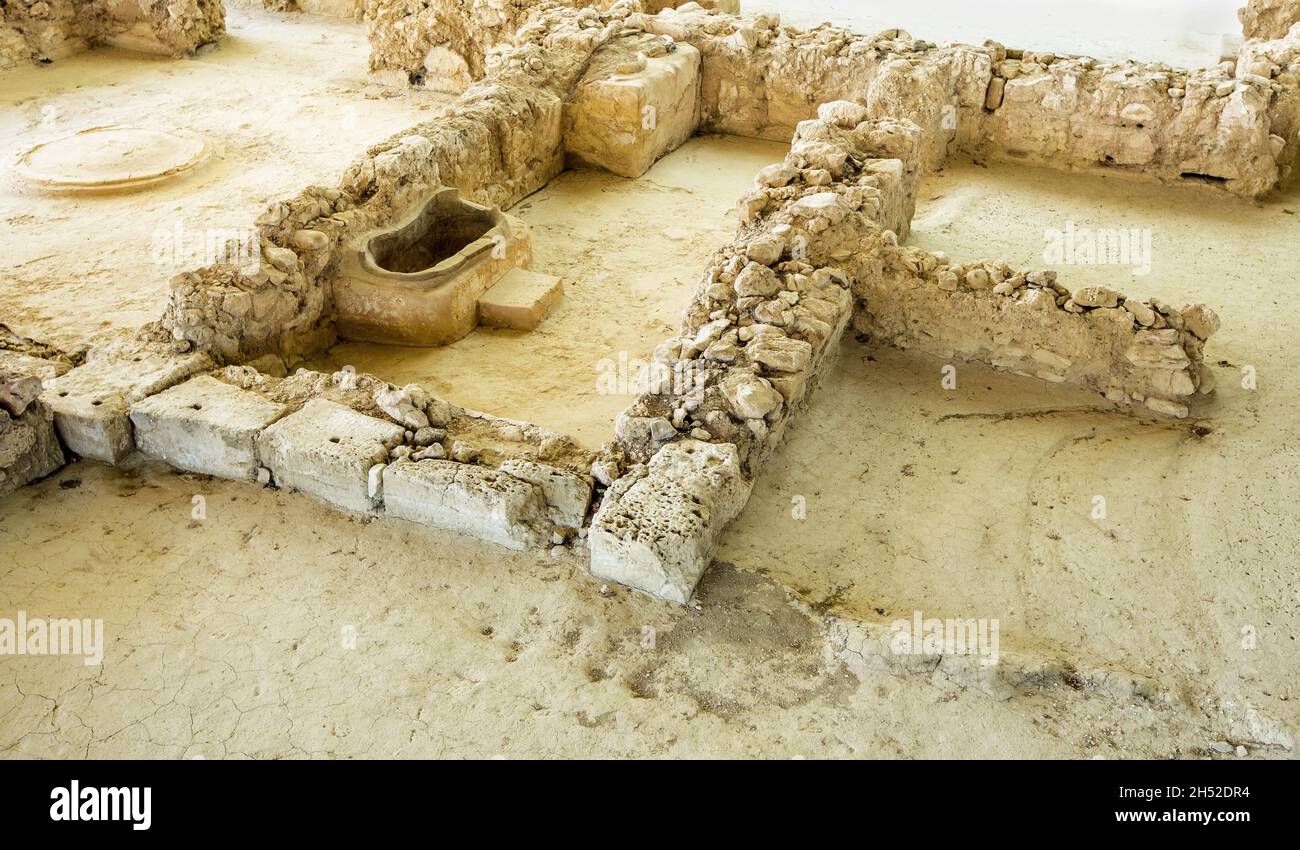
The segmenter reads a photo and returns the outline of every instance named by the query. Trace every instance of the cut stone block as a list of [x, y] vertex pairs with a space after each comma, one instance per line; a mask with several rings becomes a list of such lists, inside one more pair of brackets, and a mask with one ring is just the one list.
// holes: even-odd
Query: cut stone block
[[679, 43], [673, 52], [646, 59], [643, 69], [630, 73], [608, 73], [609, 64], [593, 62], [591, 74], [579, 82], [565, 108], [564, 148], [569, 165], [602, 168], [620, 176], [635, 178], [645, 173], [656, 160], [680, 146], [694, 134], [699, 125], [700, 52], [689, 44]]
[[540, 488], [501, 471], [447, 460], [401, 461], [384, 468], [383, 473], [384, 510], [387, 515], [463, 534], [518, 550], [542, 546], [550, 527], [545, 499]]
[[580, 475], [545, 464], [519, 459], [510, 459], [501, 463], [500, 470], [512, 476], [540, 487], [548, 507], [550, 518], [556, 525], [574, 529], [582, 528], [591, 501], [593, 485], [589, 477]]
[[225, 383], [207, 375], [202, 375], [131, 405], [130, 416], [138, 449], [146, 455], [163, 461], [180, 470], [239, 480], [254, 478], [258, 469], [255, 436], [288, 412], [287, 406], [272, 402], [255, 393]]
[[478, 300], [479, 323], [488, 327], [532, 331], [555, 309], [563, 294], [563, 282], [561, 278], [517, 268], [508, 273]]
[[131, 404], [181, 382], [199, 372], [213, 368], [214, 364], [206, 354], [170, 355], [136, 345], [112, 345], [93, 351], [87, 362], [61, 376], [47, 380], [42, 398], [53, 410], [58, 434], [68, 449], [80, 456], [109, 463], [117, 463], [134, 449], [132, 427], [128, 417]]
[[387, 461], [388, 451], [403, 441], [404, 429], [393, 423], [363, 415], [341, 404], [316, 398], [296, 412], [279, 420], [257, 435], [255, 440], [260, 464], [269, 468], [277, 486], [294, 488], [346, 509], [367, 513], [378, 506], [369, 496], [368, 478], [371, 467]]
[[673, 602], [686, 603], [711, 559], [722, 531], [740, 513], [748, 499], [752, 485], [743, 475], [738, 451], [733, 444], [713, 444], [690, 439], [667, 444], [657, 452], [648, 465], [634, 468], [612, 484], [593, 520], [589, 534], [592, 575], [645, 591]]

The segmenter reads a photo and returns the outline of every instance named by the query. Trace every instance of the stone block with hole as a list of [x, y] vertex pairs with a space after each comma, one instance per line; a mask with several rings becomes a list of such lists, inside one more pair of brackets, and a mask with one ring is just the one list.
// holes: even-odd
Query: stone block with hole
[[563, 281], [559, 277], [516, 268], [509, 272], [478, 299], [479, 324], [489, 327], [529, 331], [535, 329], [557, 306], [563, 294]]
[[142, 453], [181, 470], [237, 480], [256, 478], [258, 466], [255, 441], [257, 434], [288, 413], [289, 407], [268, 400], [260, 395], [223, 382], [207, 375], [202, 375], [135, 403], [130, 410], [136, 445]]
[[572, 167], [596, 167], [630, 179], [643, 175], [659, 158], [676, 149], [693, 135], [699, 126], [700, 51], [690, 45], [678, 43], [671, 52], [651, 57], [629, 50], [620, 54], [618, 44], [608, 48], [611, 55], [594, 57], [587, 75], [578, 83], [565, 106], [564, 144], [567, 163]]
[[116, 464], [135, 449], [129, 410], [133, 403], [164, 390], [200, 372], [213, 368], [213, 361], [205, 354], [172, 355], [141, 346], [109, 345], [93, 351], [85, 363], [63, 375], [46, 380], [42, 399], [53, 411], [58, 435], [69, 450], [82, 457]]
[[740, 455], [734, 445], [709, 443], [688, 439], [665, 444], [646, 465], [637, 466], [612, 484], [594, 518], [588, 535], [592, 575], [630, 586], [673, 602], [686, 603], [710, 562], [721, 533], [746, 505], [752, 485], [742, 472]]
[[370, 485], [372, 467], [387, 462], [389, 450], [403, 442], [404, 430], [400, 425], [364, 415], [335, 402], [315, 398], [298, 411], [279, 420], [257, 435], [255, 441], [260, 464], [270, 470], [275, 485], [296, 489], [348, 510], [368, 512], [378, 507], [381, 497]]
[[383, 468], [384, 511], [387, 515], [470, 536], [517, 550], [540, 547], [546, 543], [551, 526], [546, 502], [541, 488], [499, 470], [445, 460], [401, 461]]

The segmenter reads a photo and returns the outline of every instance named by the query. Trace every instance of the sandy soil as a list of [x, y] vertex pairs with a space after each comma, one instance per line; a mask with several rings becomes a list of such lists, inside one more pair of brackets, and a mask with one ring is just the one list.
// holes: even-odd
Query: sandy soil
[[[137, 327], [161, 315], [171, 275], [209, 263], [208, 234], [245, 234], [268, 203], [315, 183], [333, 185], [350, 161], [368, 146], [429, 117], [448, 97], [430, 93], [396, 94], [366, 81], [367, 44], [360, 24], [324, 18], [231, 10], [228, 16], [229, 38], [194, 59], [173, 62], [110, 50], [98, 50], [47, 66], [8, 71], [0, 88], [0, 151], [7, 157], [42, 142], [97, 125], [122, 124], [201, 134], [214, 149], [208, 163], [184, 178], [141, 193], [87, 197], [24, 195], [0, 172], [0, 218], [5, 248], [0, 257], [0, 317], [24, 334], [68, 343]], [[68, 322], [70, 308], [78, 321]]]
[[[367, 521], [342, 516], [297, 494], [182, 476], [152, 466], [130, 474], [84, 461], [0, 501], [0, 611], [104, 618], [107, 649], [102, 667], [87, 667], [76, 657], [9, 657], [0, 666], [0, 757], [612, 757], [1171, 757], [1200, 754], [1216, 735], [1203, 716], [1150, 704], [1126, 705], [1059, 688], [1005, 702], [911, 678], [869, 673], [861, 681], [824, 657], [825, 621], [768, 578], [720, 564], [706, 576], [698, 594], [699, 610], [670, 605], [591, 581], [580, 556], [527, 556], [394, 520]], [[207, 520], [193, 521], [193, 496], [204, 495]]]
[[344, 342], [309, 365], [332, 371], [347, 363], [395, 383], [419, 382], [441, 396], [465, 406], [554, 428], [595, 449], [610, 438], [617, 415], [636, 395], [600, 393], [598, 376], [621, 362], [647, 361], [655, 345], [675, 333], [680, 316], [712, 251], [732, 237], [736, 229], [735, 204], [761, 167], [783, 159], [788, 145], [729, 137], [697, 137], [659, 162], [641, 179], [628, 180], [603, 172], [570, 170], [511, 210], [533, 228], [534, 269], [565, 278], [565, 297], [558, 308], [534, 333], [480, 329], [453, 345], [437, 348], [415, 348]]

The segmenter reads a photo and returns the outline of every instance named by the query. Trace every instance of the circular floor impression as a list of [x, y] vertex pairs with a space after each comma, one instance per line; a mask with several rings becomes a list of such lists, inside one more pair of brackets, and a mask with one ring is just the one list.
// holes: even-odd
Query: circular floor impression
[[181, 175], [197, 167], [207, 155], [207, 145], [201, 138], [157, 130], [119, 126], [101, 126], [86, 129], [30, 148], [19, 155], [13, 171], [20, 182], [31, 188], [53, 192], [108, 192], [127, 191], [157, 184]]

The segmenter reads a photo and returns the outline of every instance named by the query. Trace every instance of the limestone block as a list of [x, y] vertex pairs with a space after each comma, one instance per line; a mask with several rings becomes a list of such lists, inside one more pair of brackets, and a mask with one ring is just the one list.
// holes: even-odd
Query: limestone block
[[500, 465], [501, 471], [521, 480], [531, 483], [540, 488], [549, 510], [549, 516], [555, 525], [575, 529], [582, 528], [591, 501], [593, 484], [589, 477], [580, 475], [545, 464], [519, 459], [509, 459]]
[[258, 394], [227, 384], [205, 374], [131, 405], [130, 414], [137, 447], [146, 455], [163, 461], [180, 470], [239, 480], [255, 478], [258, 466], [255, 443], [255, 435], [288, 412], [289, 407], [269, 401]]
[[367, 479], [372, 466], [386, 462], [389, 450], [403, 441], [404, 429], [400, 425], [363, 415], [341, 404], [316, 398], [296, 412], [279, 420], [256, 436], [255, 443], [261, 465], [270, 469], [275, 483], [282, 487], [292, 487], [349, 510], [367, 512], [377, 507], [370, 497]]
[[564, 142], [566, 158], [571, 166], [601, 168], [624, 177], [635, 178], [646, 172], [656, 160], [680, 146], [696, 132], [700, 121], [698, 98], [700, 79], [700, 53], [695, 47], [681, 44], [672, 52], [644, 59], [644, 67], [639, 71], [588, 76], [578, 83], [566, 105]]
[[1300, 22], [1300, 0], [1248, 0], [1247, 4], [1238, 10], [1238, 16], [1242, 24], [1242, 35], [1248, 39], [1280, 39], [1287, 35], [1290, 28]]
[[529, 331], [533, 330], [555, 309], [563, 294], [563, 281], [560, 277], [515, 268], [509, 272], [478, 299], [479, 322], [484, 326]]
[[46, 382], [42, 398], [53, 410], [58, 434], [67, 448], [79, 456], [116, 464], [135, 448], [129, 417], [130, 404], [171, 387], [201, 371], [213, 368], [214, 364], [206, 354], [171, 356], [153, 349], [129, 345], [107, 347], [92, 352], [86, 363]]
[[513, 549], [520, 550], [544, 545], [550, 525], [541, 488], [501, 471], [447, 460], [401, 460], [383, 469], [384, 511], [387, 515], [467, 535]]
[[739, 453], [733, 444], [711, 444], [688, 439], [664, 445], [646, 466], [637, 467], [612, 484], [594, 518], [588, 538], [591, 554], [591, 571], [596, 577], [613, 580], [674, 602], [685, 603], [710, 562], [723, 529], [743, 510], [752, 486], [742, 473]]
[[0, 408], [0, 494], [8, 493], [34, 480], [48, 475], [63, 466], [65, 460], [54, 430], [52, 414], [47, 405], [35, 400], [17, 415]]

